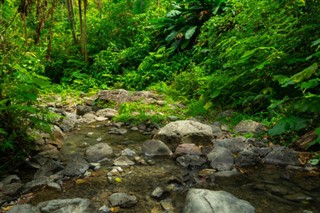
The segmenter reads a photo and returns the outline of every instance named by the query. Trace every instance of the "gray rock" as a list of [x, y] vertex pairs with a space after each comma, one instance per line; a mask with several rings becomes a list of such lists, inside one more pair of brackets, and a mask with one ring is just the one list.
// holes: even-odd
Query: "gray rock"
[[147, 156], [170, 156], [174, 154], [172, 152], [166, 144], [159, 140], [150, 140], [143, 143], [141, 151], [142, 153], [143, 154]]
[[214, 138], [219, 138], [223, 137], [224, 134], [220, 127], [215, 125], [211, 125], [212, 131]]
[[91, 112], [92, 110], [92, 108], [88, 106], [82, 105], [77, 105], [77, 112], [76, 110], [77, 115], [82, 116], [87, 113]]
[[187, 194], [185, 207], [182, 213], [197, 213], [195, 212], [204, 213], [254, 213], [255, 209], [249, 202], [237, 198], [231, 194], [227, 192], [223, 191], [212, 191], [204, 189], [190, 189]]
[[265, 130], [265, 127], [260, 123], [250, 120], [240, 121], [234, 128], [234, 131], [237, 133], [259, 133]]
[[25, 193], [29, 191], [34, 188], [42, 186], [46, 186], [50, 187], [55, 186], [52, 188], [57, 188], [57, 186], [54, 181], [54, 180], [48, 177], [40, 177], [40, 178], [33, 180], [25, 184], [24, 187], [23, 192]]
[[191, 143], [185, 143], [187, 144], [182, 144], [178, 145], [178, 146], [175, 151], [175, 156], [180, 156], [186, 154], [199, 155], [203, 154], [202, 153], [199, 147], [199, 146], [196, 145]]
[[18, 182], [14, 183], [5, 184], [2, 188], [1, 192], [5, 195], [14, 195], [16, 194], [22, 189], [23, 185], [22, 183]]
[[171, 121], [175, 121], [179, 120], [179, 117], [175, 116], [168, 116], [168, 119]]
[[169, 195], [169, 192], [165, 190], [160, 187], [156, 187], [156, 190], [155, 188], [151, 194], [151, 198], [152, 197], [158, 200], [162, 200], [163, 199]]
[[91, 202], [87, 199], [78, 198], [74, 198], [72, 199], [59, 199], [42, 202], [37, 205], [37, 207], [41, 212], [42, 213], [75, 213], [73, 212], [80, 213], [88, 213], [92, 212], [92, 209], [90, 209]]
[[6, 177], [2, 179], [1, 183], [6, 184], [8, 184], [16, 182], [20, 182], [20, 178], [16, 175], [8, 175], [10, 176], [6, 176]]
[[134, 165], [135, 163], [129, 159], [127, 159], [129, 158], [125, 156], [121, 156], [115, 159], [113, 164], [116, 166], [125, 166], [125, 167]]
[[102, 117], [108, 118], [110, 119], [114, 117], [118, 114], [117, 110], [110, 108], [104, 108], [106, 109], [101, 109], [96, 112], [96, 115]]
[[215, 147], [207, 156], [208, 159], [211, 163], [211, 167], [220, 171], [222, 171], [231, 170], [234, 166], [234, 158], [231, 152], [227, 149], [223, 147]]
[[198, 145], [200, 144], [207, 145], [212, 143], [213, 134], [211, 126], [195, 121], [187, 120], [178, 121], [172, 122], [168, 124], [162, 128], [155, 134], [154, 138], [162, 141], [166, 143], [173, 151], [179, 143], [194, 143]]
[[126, 149], [122, 150], [121, 155], [126, 156], [135, 156], [136, 154], [136, 152], [128, 148], [124, 148]]
[[184, 167], [193, 166], [201, 166], [206, 163], [206, 159], [203, 158], [198, 155], [187, 154], [182, 156], [181, 156], [176, 159], [177, 163], [178, 161], [180, 165]]
[[233, 168], [235, 169], [233, 169], [230, 171], [221, 171], [214, 173], [214, 177], [220, 177], [224, 178], [228, 177], [227, 178], [241, 174], [238, 170], [237, 172], [237, 169]]
[[43, 158], [40, 167], [34, 175], [34, 179], [37, 179], [43, 176], [47, 176], [48, 177], [53, 174], [62, 170], [63, 169], [63, 165], [62, 167], [61, 162], [49, 158], [45, 158], [45, 162]]
[[74, 156], [67, 164], [64, 170], [63, 170], [62, 174], [68, 176], [79, 176], [83, 174], [88, 170], [90, 165], [89, 164], [86, 160], [79, 156]]
[[113, 151], [111, 147], [108, 144], [104, 143], [100, 143], [96, 144], [87, 148], [85, 153], [86, 159], [90, 162], [97, 162], [109, 157], [110, 157], [113, 155]]
[[19, 205], [16, 205], [11, 209], [6, 213], [40, 213], [40, 210], [36, 207], [33, 206], [29, 204], [23, 204]]
[[214, 142], [214, 146], [217, 147], [223, 147], [229, 150], [233, 153], [236, 154], [243, 150], [250, 145], [246, 143], [245, 142], [245, 138], [243, 137], [235, 137], [233, 138], [223, 139], [219, 139]]
[[91, 123], [96, 121], [97, 117], [95, 114], [91, 113], [86, 113], [86, 114], [82, 116], [82, 117], [79, 121], [82, 123]]
[[274, 147], [274, 148], [264, 159], [263, 157], [263, 162], [270, 164], [281, 165], [300, 165], [300, 163], [298, 159], [298, 156], [296, 152], [285, 147]]
[[77, 119], [77, 115], [74, 113], [69, 113], [65, 112], [64, 114], [65, 116], [59, 126], [60, 126], [61, 129], [66, 132], [73, 130], [77, 123], [78, 123]]
[[259, 154], [256, 153], [251, 150], [250, 150], [247, 149], [240, 152], [235, 159], [235, 163], [236, 165], [241, 167], [246, 166], [251, 166], [259, 164], [261, 160], [260, 159]]
[[128, 130], [124, 128], [120, 128], [112, 127], [114, 128], [110, 128], [108, 132], [110, 134], [114, 134], [123, 135], [127, 133], [128, 131]]
[[137, 198], [135, 196], [126, 194], [127, 193], [115, 193], [111, 195], [110, 194], [109, 200], [112, 206], [129, 207], [130, 207], [134, 206], [137, 202]]
[[273, 150], [269, 147], [253, 147], [253, 152], [257, 153], [260, 157], [264, 157]]

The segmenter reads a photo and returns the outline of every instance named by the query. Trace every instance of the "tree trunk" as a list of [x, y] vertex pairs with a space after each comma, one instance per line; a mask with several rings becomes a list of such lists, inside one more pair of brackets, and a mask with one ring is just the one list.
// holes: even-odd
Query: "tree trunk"
[[47, 49], [46, 60], [49, 61], [50, 61], [51, 55], [52, 43], [53, 37], [53, 33], [54, 17], [55, 1], [56, 0], [52, 0], [52, 5], [49, 12], [50, 16], [51, 25], [50, 26], [50, 34], [49, 41]]
[[75, 22], [74, 15], [73, 2], [72, 0], [66, 0], [67, 4], [68, 17], [71, 29], [74, 42], [75, 45], [79, 44], [78, 43], [78, 39], [76, 33]]
[[86, 22], [87, 6], [87, 0], [84, 0], [84, 13], [83, 28], [83, 52], [84, 50], [83, 54], [85, 62], [88, 62], [87, 44], [87, 26], [86, 24], [87, 20]]

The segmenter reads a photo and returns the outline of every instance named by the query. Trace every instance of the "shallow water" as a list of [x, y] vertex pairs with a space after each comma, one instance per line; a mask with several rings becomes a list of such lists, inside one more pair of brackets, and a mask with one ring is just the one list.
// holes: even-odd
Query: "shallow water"
[[[108, 206], [108, 196], [116, 192], [123, 192], [137, 196], [138, 201], [137, 205], [133, 207], [119, 210], [122, 212], [134, 212], [138, 213], [151, 212], [160, 212], [161, 206], [160, 202], [150, 197], [153, 190], [157, 187], [165, 188], [171, 185], [171, 192], [165, 201], [172, 205], [173, 209], [167, 212], [182, 212], [184, 204], [184, 199], [188, 188], [192, 187], [226, 191], [241, 199], [247, 200], [256, 208], [256, 212], [267, 213], [280, 213], [312, 211], [313, 213], [320, 212], [320, 179], [318, 174], [287, 170], [281, 167], [269, 166], [259, 166], [252, 168], [240, 169], [240, 174], [229, 178], [223, 177], [221, 178], [217, 177], [205, 180], [197, 179], [197, 168], [192, 168], [186, 169], [182, 167], [173, 159], [151, 159], [150, 163], [145, 165], [135, 165], [128, 168], [124, 168], [124, 172], [118, 175], [118, 181], [108, 179], [107, 173], [110, 171], [111, 163], [106, 163], [99, 171], [92, 171], [91, 176], [76, 181], [71, 180], [64, 183], [62, 192], [58, 192], [52, 189], [45, 189], [35, 192], [34, 196], [30, 201], [31, 205], [39, 202], [59, 198], [72, 198], [76, 197], [87, 198], [93, 202], [93, 206], [97, 209], [104, 205]], [[108, 128], [102, 123], [79, 126], [79, 130], [68, 133], [67, 137], [64, 141], [64, 146], [62, 149], [63, 159], [67, 160], [73, 153], [83, 153], [85, 149], [82, 145], [85, 143], [91, 145], [102, 142], [108, 143], [113, 149], [116, 156], [119, 156], [121, 152], [124, 148], [129, 148], [135, 151], [139, 155], [141, 144], [152, 136], [148, 135], [144, 135], [137, 131], [129, 131], [124, 135], [118, 135], [108, 134]], [[94, 133], [88, 136], [89, 131]]]

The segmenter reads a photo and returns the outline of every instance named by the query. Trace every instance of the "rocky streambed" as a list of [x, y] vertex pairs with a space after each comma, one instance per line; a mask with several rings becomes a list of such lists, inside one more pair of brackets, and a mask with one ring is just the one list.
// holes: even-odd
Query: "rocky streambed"
[[210, 125], [191, 120], [172, 121], [162, 128], [155, 124], [146, 123], [133, 126], [128, 123], [115, 123], [110, 120], [117, 112], [113, 109], [101, 109], [97, 111], [84, 110], [77, 114], [63, 111], [64, 117], [53, 129], [55, 140], [45, 134], [40, 135], [38, 143], [39, 154], [29, 158], [25, 165], [2, 179], [0, 183], [0, 197], [1, 211], [14, 213], [65, 212], [170, 212], [175, 213], [216, 212], [295, 212], [314, 213], [319, 212], [320, 206], [319, 190], [320, 186], [319, 172], [317, 167], [313, 167], [307, 163], [307, 153], [302, 153], [280, 146], [270, 146], [265, 139], [245, 138], [240, 135], [244, 133], [264, 130], [261, 125], [252, 121], [245, 121], [236, 126], [232, 134], [225, 126], [215, 123]]

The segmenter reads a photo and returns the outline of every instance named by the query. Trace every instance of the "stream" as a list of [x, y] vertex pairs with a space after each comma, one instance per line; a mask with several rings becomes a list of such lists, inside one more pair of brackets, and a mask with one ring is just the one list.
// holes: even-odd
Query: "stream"
[[[98, 123], [84, 124], [79, 126], [77, 130], [67, 133], [61, 150], [62, 160], [66, 162], [72, 156], [77, 153], [83, 154], [87, 146], [103, 142], [109, 144], [113, 150], [115, 158], [121, 155], [122, 150], [128, 148], [136, 152], [142, 163], [137, 163], [132, 166], [125, 167], [116, 175], [110, 176], [110, 172], [114, 166], [112, 160], [101, 163], [101, 168], [94, 170], [89, 169], [90, 173], [85, 177], [64, 180], [61, 191], [47, 187], [37, 190], [33, 190], [33, 194], [27, 203], [35, 205], [40, 202], [55, 199], [73, 198], [77, 197], [90, 199], [93, 205], [93, 213], [103, 206], [111, 207], [107, 199], [112, 193], [123, 192], [137, 197], [138, 203], [131, 207], [118, 209], [114, 208], [111, 212], [145, 213], [149, 212], [174, 212], [179, 213], [183, 211], [185, 197], [189, 188], [204, 188], [214, 190], [224, 190], [241, 199], [246, 200], [255, 207], [257, 213], [278, 213], [297, 212], [312, 213], [320, 212], [320, 177], [316, 174], [296, 169], [289, 170], [282, 167], [267, 165], [261, 165], [249, 168], [238, 168], [239, 173], [230, 177], [218, 176], [203, 179], [197, 175], [202, 168], [184, 168], [172, 158], [167, 157], [155, 158], [150, 158], [140, 155], [142, 143], [151, 138], [151, 135], [146, 135], [141, 132], [129, 130], [125, 135], [108, 134], [109, 127], [102, 122]], [[160, 197], [153, 197], [152, 193], [158, 186], [166, 192]]]

